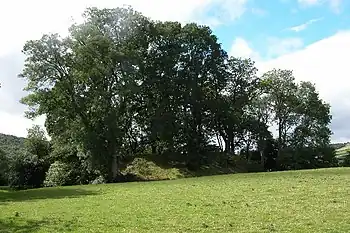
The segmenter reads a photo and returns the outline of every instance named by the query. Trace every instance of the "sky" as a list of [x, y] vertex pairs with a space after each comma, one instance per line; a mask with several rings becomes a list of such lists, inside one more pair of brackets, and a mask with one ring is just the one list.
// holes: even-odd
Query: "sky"
[[0, 94], [0, 133], [22, 136], [26, 136], [28, 128], [35, 124], [44, 125], [44, 116], [32, 121], [24, 117], [25, 106], [18, 102], [26, 93], [22, 90], [25, 84], [24, 80], [17, 78], [23, 67], [25, 57], [21, 53], [24, 43], [31, 39], [38, 39], [45, 33], [59, 33], [64, 36], [73, 21], [79, 22], [84, 9], [93, 6], [101, 8], [111, 8], [130, 4], [134, 9], [155, 20], [168, 20], [179, 21], [183, 23], [194, 22], [210, 26], [230, 55], [238, 57], [250, 57], [255, 61], [260, 74], [273, 68], [292, 69], [297, 81], [303, 80], [314, 82], [322, 99], [331, 105], [331, 110], [333, 117], [331, 125], [333, 142], [343, 142], [350, 141], [350, 125], [348, 121], [350, 117], [350, 72], [347, 66], [350, 62], [350, 1], [346, 0], [179, 0], [175, 1], [159, 0], [96, 0], [74, 1], [63, 0], [59, 1], [45, 0], [14, 0], [10, 1], [0, 1], [0, 81], [1, 85]]

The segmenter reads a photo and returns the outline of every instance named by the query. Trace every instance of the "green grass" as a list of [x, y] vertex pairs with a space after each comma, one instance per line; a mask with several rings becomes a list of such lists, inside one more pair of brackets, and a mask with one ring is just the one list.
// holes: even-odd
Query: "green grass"
[[134, 232], [254, 232], [323, 233], [350, 232], [350, 169], [344, 168], [302, 171], [227, 175], [184, 179], [168, 181], [79, 186], [59, 188], [49, 188], [16, 192], [11, 192], [7, 190], [0, 190], [0, 232]]

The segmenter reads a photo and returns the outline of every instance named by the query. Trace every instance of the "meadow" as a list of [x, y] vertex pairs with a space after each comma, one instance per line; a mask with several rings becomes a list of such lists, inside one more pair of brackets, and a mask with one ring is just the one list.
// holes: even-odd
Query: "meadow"
[[169, 181], [141, 182], [47, 188], [19, 191], [0, 190], [0, 233], [20, 232], [152, 232], [288, 232], [292, 233], [303, 232], [327, 232], [331, 233], [350, 232], [350, 168], [331, 168], [329, 169], [224, 175], [181, 179]]

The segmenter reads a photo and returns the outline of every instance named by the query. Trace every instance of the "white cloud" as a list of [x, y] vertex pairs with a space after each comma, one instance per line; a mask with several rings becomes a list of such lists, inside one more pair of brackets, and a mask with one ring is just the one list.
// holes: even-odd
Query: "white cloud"
[[283, 55], [289, 53], [298, 49], [302, 47], [303, 46], [303, 42], [301, 38], [282, 38], [284, 39], [273, 37], [271, 37], [267, 39], [267, 51], [266, 58], [270, 58]]
[[262, 54], [253, 49], [251, 44], [243, 38], [237, 37], [233, 42], [229, 52], [229, 55], [237, 57], [247, 58], [251, 58], [256, 61], [262, 61], [271, 59], [286, 54], [290, 53], [299, 49], [303, 46], [303, 42], [301, 38], [286, 38], [268, 37], [265, 42], [266, 46], [266, 53]]
[[260, 60], [260, 57], [258, 53], [253, 50], [250, 46], [247, 41], [242, 38], [236, 38], [233, 43], [229, 52], [229, 55], [236, 57], [249, 58], [251, 58], [256, 61], [256, 60]]
[[[290, 51], [273, 59], [258, 59], [256, 64], [259, 70], [259, 75], [274, 68], [289, 69], [293, 70], [296, 81], [310, 81], [316, 84], [316, 87], [320, 94], [320, 97], [331, 105], [331, 110], [333, 118], [331, 126], [333, 133], [332, 141], [350, 141], [350, 124], [348, 123], [350, 118], [350, 105], [349, 101], [350, 97], [350, 80], [349, 82], [350, 72], [348, 68], [350, 57], [350, 31], [342, 31], [334, 35], [314, 43], [303, 48], [300, 48], [295, 51]], [[261, 58], [262, 56], [258, 54], [249, 46], [248, 42], [241, 38], [239, 38], [233, 41], [233, 50], [232, 55], [237, 56], [245, 55], [245, 57], [254, 55]], [[290, 42], [285, 42], [282, 41], [281, 45], [286, 44], [294, 44]], [[267, 47], [274, 45], [270, 40], [270, 43], [267, 42]], [[301, 42], [293, 42], [298, 45]]]
[[268, 12], [260, 8], [252, 8], [251, 11], [254, 15], [262, 16], [266, 16], [268, 13]]
[[245, 13], [247, 0], [180, 0], [176, 1], [156, 0], [95, 0], [73, 1], [63, 0], [59, 1], [37, 0], [14, 0], [10, 1], [0, 1], [0, 28], [1, 32], [0, 41], [0, 82], [3, 86], [0, 90], [0, 132], [10, 134], [21, 136], [26, 136], [26, 129], [30, 127], [34, 123], [43, 125], [45, 119], [41, 118], [34, 122], [29, 120], [24, 118], [24, 113], [25, 107], [18, 102], [21, 97], [25, 94], [22, 90], [24, 85], [23, 81], [16, 78], [17, 74], [20, 73], [23, 65], [23, 57], [20, 52], [25, 41], [32, 39], [38, 39], [45, 33], [58, 32], [56, 33], [65, 34], [68, 28], [73, 22], [72, 18], [79, 22], [82, 13], [88, 7], [111, 8], [125, 5], [130, 5], [136, 10], [153, 19], [160, 20], [174, 20], [182, 22], [194, 21], [200, 23], [215, 26], [230, 21], [237, 20], [241, 15]]
[[322, 1], [318, 0], [298, 0], [298, 3], [305, 5], [313, 5], [318, 4]]
[[312, 24], [321, 20], [323, 19], [321, 18], [315, 18], [317, 19], [312, 19], [306, 22], [306, 23], [291, 27], [290, 29], [289, 27], [289, 30], [297, 32], [305, 30], [308, 26]]
[[0, 131], [1, 133], [6, 134], [13, 135], [21, 137], [26, 137], [27, 135], [27, 129], [31, 128], [34, 125], [39, 125], [43, 127], [44, 130], [44, 117], [42, 117], [38, 118], [33, 121], [25, 118], [21, 115], [10, 114], [6, 112], [2, 111], [0, 111], [0, 120], [1, 118]]
[[339, 13], [341, 5], [343, 0], [298, 0], [298, 3], [302, 6], [304, 7], [317, 6], [325, 4], [328, 4], [333, 11], [337, 13]]
[[[140, 0], [98, 0], [70, 1], [66, 0], [58, 1], [36, 0], [26, 1], [28, 0], [14, 0], [10, 1], [0, 1], [0, 27], [2, 31], [0, 39], [0, 55], [16, 49], [21, 46], [26, 40], [36, 38], [47, 32], [57, 32], [62, 33], [66, 32], [68, 27], [72, 23], [71, 18], [79, 19], [85, 8], [94, 6], [111, 8], [126, 5], [130, 5], [136, 10], [140, 11], [145, 15], [157, 20], [175, 20], [183, 22], [192, 21], [196, 21], [201, 23], [214, 23], [214, 26], [225, 21], [237, 20], [245, 11], [246, 0], [181, 0], [175, 1], [153, 0], [146, 1]], [[206, 20], [206, 13], [215, 8], [217, 11], [208, 22]]]
[[344, 31], [327, 38], [314, 43], [300, 50], [284, 55], [272, 60], [256, 63], [261, 73], [273, 68], [292, 69], [297, 80], [301, 80], [310, 81], [316, 84], [316, 86], [320, 93], [320, 97], [331, 104], [331, 108], [333, 117], [332, 125], [332, 129], [334, 133], [333, 140], [338, 141], [350, 140], [350, 126], [347, 121], [350, 117], [350, 105], [348, 101], [350, 98], [350, 82], [349, 80], [350, 72], [348, 68], [350, 57], [350, 48], [349, 44], [350, 38], [350, 31]]

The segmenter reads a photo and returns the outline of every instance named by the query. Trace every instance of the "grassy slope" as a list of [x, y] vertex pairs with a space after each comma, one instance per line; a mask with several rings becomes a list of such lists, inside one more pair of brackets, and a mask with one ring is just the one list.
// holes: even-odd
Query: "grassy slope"
[[336, 149], [336, 156], [340, 161], [344, 159], [348, 152], [350, 152], [350, 145], [346, 145], [338, 149]]
[[170, 181], [79, 186], [31, 190], [12, 193], [4, 190], [0, 192], [0, 232], [181, 232], [309, 232], [350, 232], [350, 188], [349, 184], [350, 176], [350, 169], [343, 168], [303, 171], [229, 175], [183, 179]]
[[336, 153], [338, 154], [347, 153], [345, 152], [350, 151], [350, 145], [346, 145], [346, 146], [340, 148], [336, 150]]

